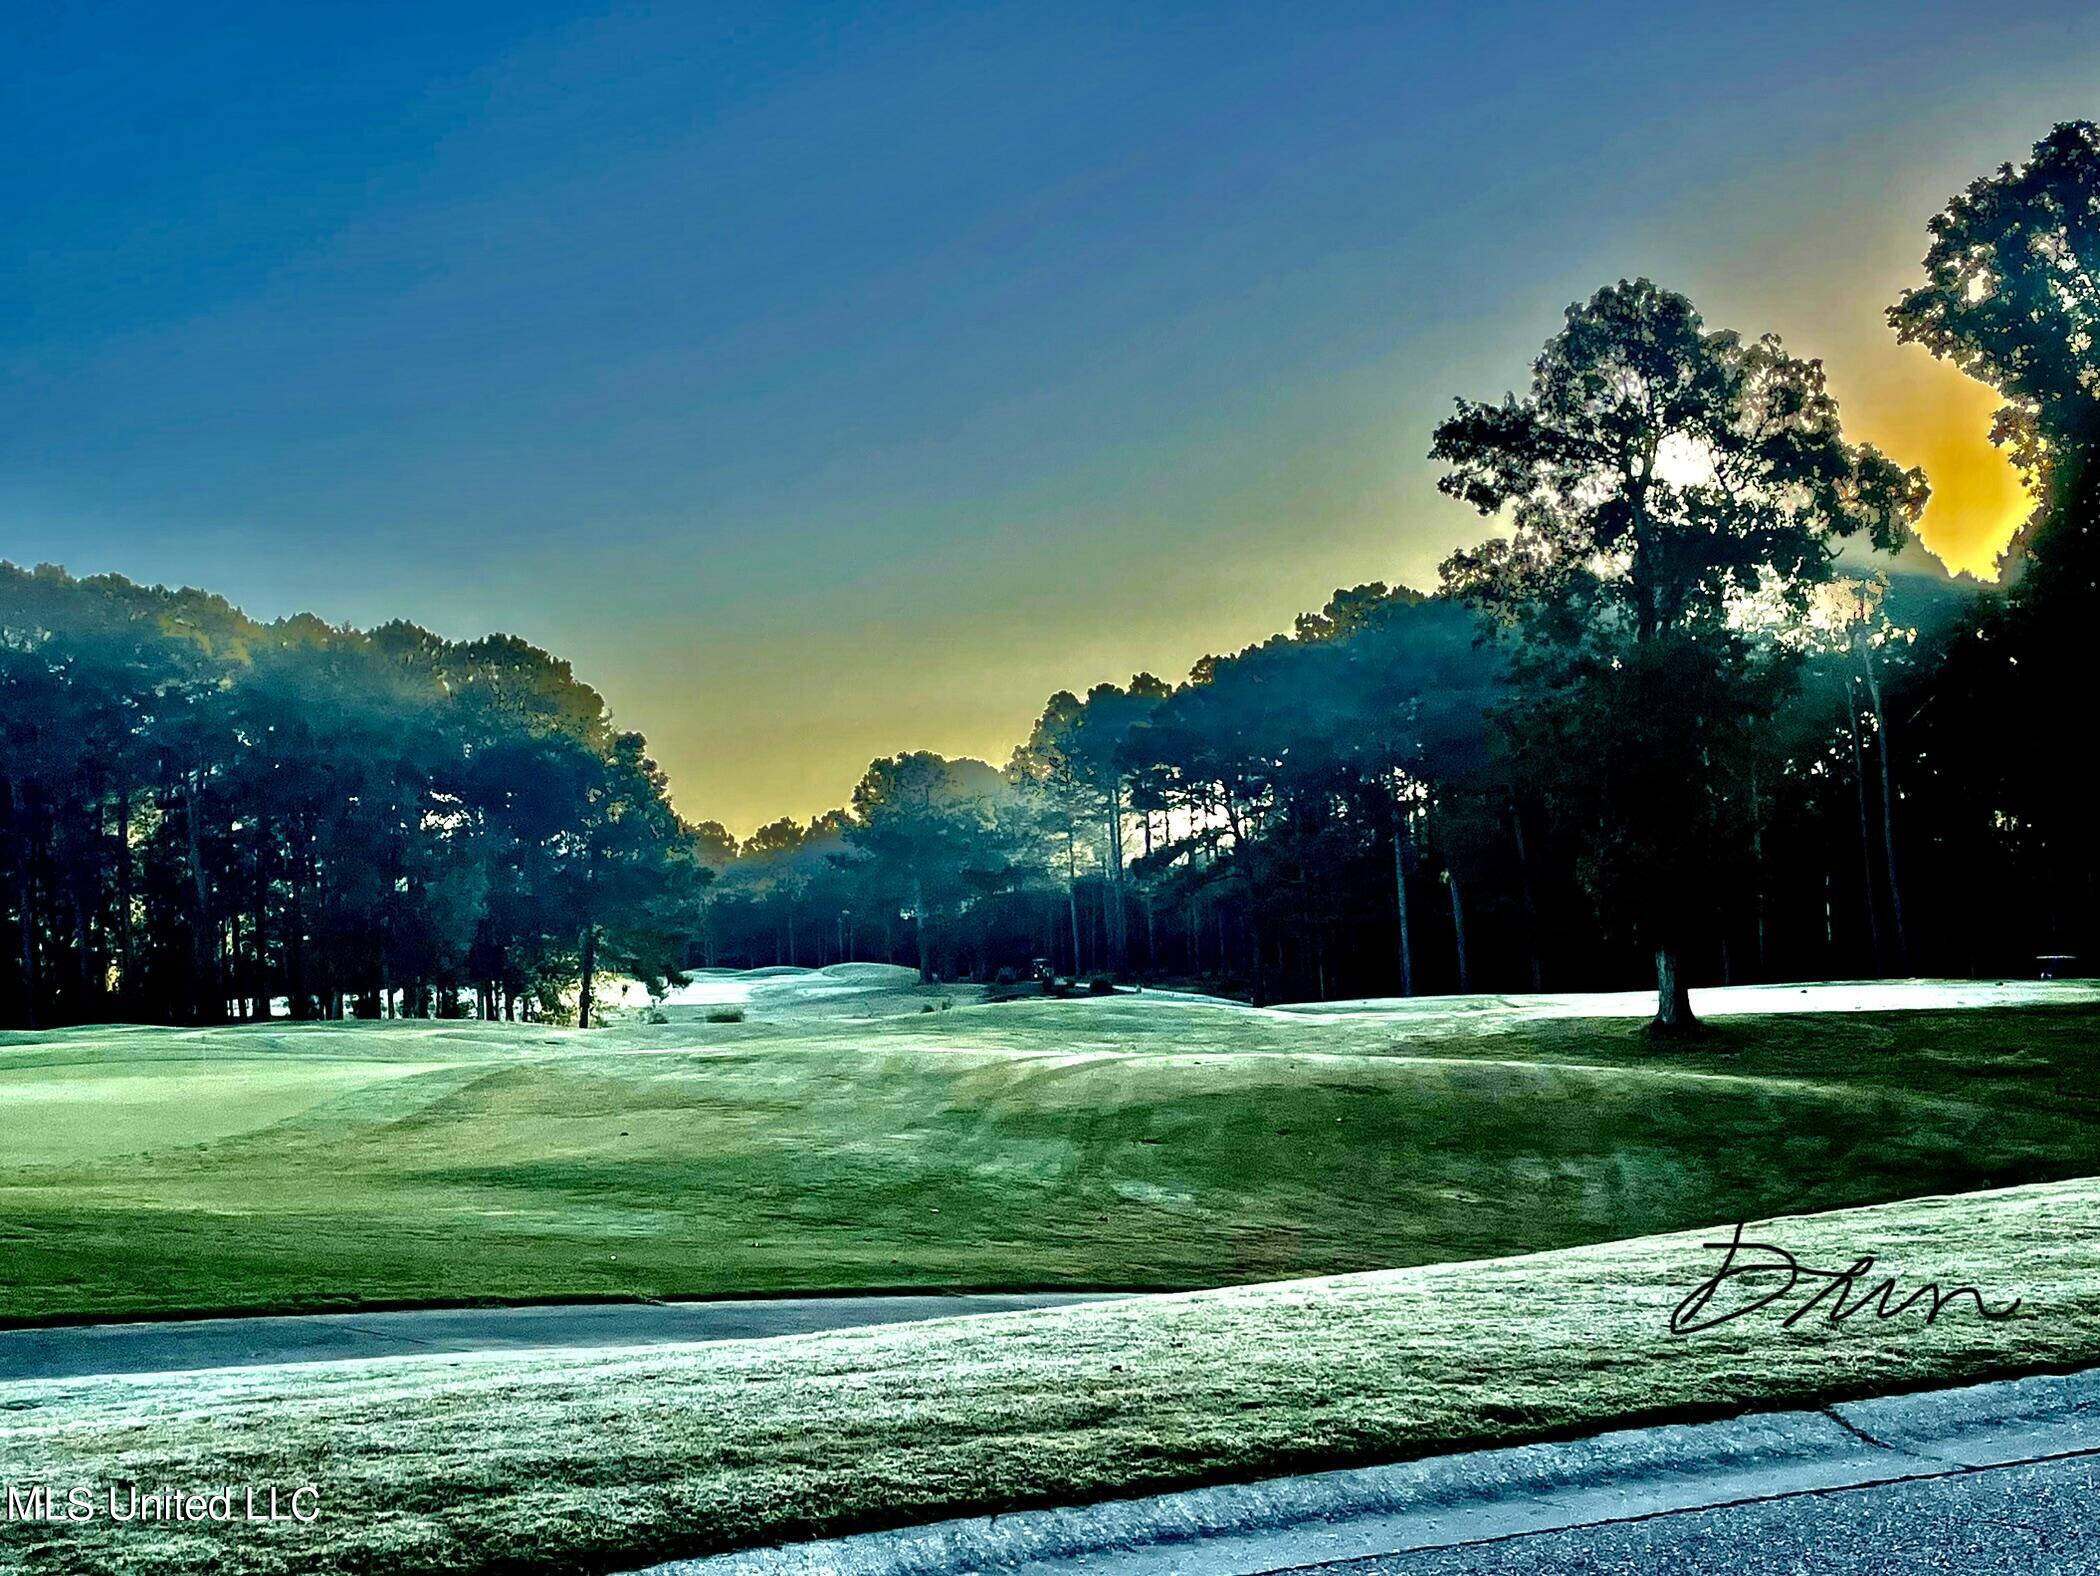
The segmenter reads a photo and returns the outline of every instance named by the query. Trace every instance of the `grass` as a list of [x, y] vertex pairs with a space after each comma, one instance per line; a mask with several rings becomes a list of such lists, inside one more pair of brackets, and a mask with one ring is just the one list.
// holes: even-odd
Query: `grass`
[[1124, 996], [903, 1012], [866, 1023], [752, 1011], [753, 1022], [630, 1024], [588, 1034], [501, 1024], [284, 1025], [197, 1031], [134, 1029], [0, 1036], [0, 1323], [213, 1310], [921, 1287], [1187, 1287], [1337, 1273], [1540, 1251], [1783, 1211], [1824, 1209], [2100, 1172], [2100, 1082], [2090, 1010], [2070, 1007], [1734, 1018], [1697, 1046], [1657, 1050], [1631, 1019], [1397, 1021], [1375, 1013], [1288, 1014]]
[[320, 1485], [323, 1515], [311, 1526], [0, 1524], [0, 1568], [33, 1576], [91, 1569], [115, 1576], [280, 1576], [309, 1571], [461, 1576], [632, 1568], [648, 1560], [846, 1530], [1583, 1432], [1601, 1422], [1708, 1416], [2100, 1360], [2100, 1182], [2077, 1181], [1786, 1220], [1756, 1232], [1822, 1267], [1874, 1252], [1886, 1270], [2026, 1299], [2018, 1318], [1988, 1324], [1955, 1307], [1936, 1323], [1808, 1320], [1790, 1331], [1758, 1316], [1685, 1338], [1667, 1333], [1670, 1309], [1716, 1265], [1704, 1231], [1502, 1259], [1022, 1314], [650, 1352], [402, 1359], [298, 1369], [0, 1385], [0, 1454], [11, 1482]]

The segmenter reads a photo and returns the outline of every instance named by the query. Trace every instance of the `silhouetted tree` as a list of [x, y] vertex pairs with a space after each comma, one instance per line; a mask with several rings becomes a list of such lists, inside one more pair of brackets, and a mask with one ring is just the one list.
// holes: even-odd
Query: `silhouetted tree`
[[1637, 929], [1655, 956], [1659, 1028], [1691, 1024], [1683, 951], [1712, 891], [1706, 880], [1725, 842], [1747, 742], [1781, 686], [1776, 651], [1745, 633], [1740, 615], [1760, 598], [1771, 616], [1786, 618], [1828, 572], [1834, 541], [1856, 535], [1894, 552], [1926, 500], [1924, 477], [1843, 439], [1819, 363], [1790, 357], [1776, 341], [1707, 330], [1689, 301], [1643, 280], [1607, 287], [1576, 307], [1536, 361], [1527, 395], [1492, 405], [1464, 402], [1437, 430], [1431, 454], [1448, 467], [1439, 487], [1488, 514], [1511, 509], [1510, 535], [1450, 559], [1445, 584], [1506, 625], [1520, 643], [1517, 671], [1529, 698], [1513, 716], [1520, 731], [1557, 736], [1567, 748], [1552, 783], [1561, 803], [1580, 818], [1588, 883], [1597, 900]]
[[2003, 395], [1991, 435], [2021, 470], [2036, 500], [2032, 515], [2010, 550], [2011, 592], [1985, 598], [1950, 641], [1919, 705], [1921, 751], [1930, 763], [1919, 783], [1934, 799], [1948, 863], [1968, 873], [1966, 908], [1997, 917], [1986, 926], [2027, 940], [2026, 951], [2092, 953], [2100, 944], [2100, 828], [2083, 775], [2063, 768], [2062, 739], [2086, 711], [2092, 629], [2100, 607], [2100, 256], [2100, 126], [2083, 120], [2056, 126], [2020, 165], [2007, 164], [1970, 185], [1933, 218], [1923, 284], [1906, 292], [1888, 313], [1900, 339], [1921, 344]]

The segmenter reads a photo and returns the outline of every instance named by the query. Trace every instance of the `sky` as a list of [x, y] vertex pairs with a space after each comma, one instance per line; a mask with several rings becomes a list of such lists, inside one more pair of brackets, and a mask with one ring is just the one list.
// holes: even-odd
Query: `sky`
[[1952, 568], [1984, 573], [2026, 503], [1986, 436], [1994, 396], [1890, 335], [1882, 312], [1917, 275], [1933, 211], [2061, 120], [2100, 112], [2100, 7], [2053, 5], [943, 5], [131, 4], [15, 0], [0, 9], [0, 558], [214, 589], [263, 618], [304, 610], [360, 626], [403, 617], [455, 638], [508, 630], [571, 660], [665, 763], [680, 810], [739, 830], [841, 804], [871, 757], [913, 747], [1002, 761], [1052, 692], [1149, 671], [1177, 680], [1202, 653], [1241, 648], [1363, 580], [1432, 585], [1441, 558], [1492, 527], [1435, 491], [1427, 435], [1452, 401], [1516, 388], [1570, 301], [1640, 273], [1690, 295], [1713, 325], [1765, 333], [1825, 362], [1849, 432], [1927, 470], [1936, 491], [1922, 538]]

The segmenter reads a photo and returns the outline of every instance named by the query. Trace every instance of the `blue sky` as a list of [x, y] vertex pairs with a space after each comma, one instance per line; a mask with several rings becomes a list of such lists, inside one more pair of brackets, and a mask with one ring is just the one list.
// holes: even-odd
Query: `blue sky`
[[1568, 301], [1621, 274], [1645, 272], [1701, 301], [1711, 319], [1824, 355], [1853, 425], [1942, 483], [1928, 537], [1959, 562], [1984, 558], [2016, 500], [1981, 440], [1990, 398], [1890, 342], [1879, 315], [1923, 252], [1925, 219], [1951, 191], [2068, 116], [2099, 111], [2100, 16], [2087, 7], [967, 6], [61, 6], [30, 0], [0, 20], [0, 557], [211, 586], [265, 616], [302, 608], [362, 623], [403, 615], [457, 636], [505, 627], [571, 657], [659, 747], [684, 810], [739, 824], [839, 803], [871, 754], [915, 745], [1001, 757], [1048, 693], [1258, 639], [1343, 582], [1432, 578], [1437, 560], [1482, 525], [1434, 493], [1426, 433], [1452, 396], [1510, 388]]

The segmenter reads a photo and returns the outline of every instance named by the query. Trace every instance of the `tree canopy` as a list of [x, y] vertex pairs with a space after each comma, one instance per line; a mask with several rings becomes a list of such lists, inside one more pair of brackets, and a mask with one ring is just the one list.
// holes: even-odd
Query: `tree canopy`
[[207, 1021], [279, 1011], [298, 1017], [459, 1010], [465, 994], [484, 1012], [589, 1017], [591, 974], [603, 965], [662, 982], [683, 963], [682, 909], [701, 868], [641, 737], [614, 731], [601, 698], [552, 656], [506, 636], [457, 645], [402, 623], [365, 633], [302, 616], [259, 625], [217, 597], [0, 566], [0, 771], [8, 829], [4, 861], [17, 957], [0, 996], [14, 1022], [122, 1016]]
[[1439, 487], [1487, 515], [1509, 510], [1509, 534], [1453, 556], [1444, 567], [1445, 588], [1509, 629], [1520, 645], [1518, 697], [1503, 719], [1523, 742], [1535, 783], [1584, 828], [1583, 878], [1604, 911], [1645, 941], [1656, 957], [1659, 1026], [1680, 1027], [1691, 1017], [1682, 956], [1710, 889], [1704, 880], [1740, 836], [1734, 826], [1758, 727], [1785, 688], [1786, 645], [1763, 636], [1802, 616], [1848, 537], [1894, 552], [1926, 502], [1924, 477], [1844, 438], [1820, 363], [1791, 356], [1776, 339], [1708, 329], [1689, 300], [1643, 279], [1609, 286], [1567, 311], [1565, 325], [1534, 362], [1529, 390], [1494, 405], [1463, 401], [1435, 433], [1431, 455], [1447, 467]]

